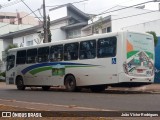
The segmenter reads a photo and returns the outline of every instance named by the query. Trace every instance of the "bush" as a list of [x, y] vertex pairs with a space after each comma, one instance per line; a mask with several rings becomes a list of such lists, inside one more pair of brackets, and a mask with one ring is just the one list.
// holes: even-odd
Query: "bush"
[[1, 74], [0, 72], [0, 76], [1, 76], [5, 77], [6, 75], [5, 71], [4, 73], [3, 71]]

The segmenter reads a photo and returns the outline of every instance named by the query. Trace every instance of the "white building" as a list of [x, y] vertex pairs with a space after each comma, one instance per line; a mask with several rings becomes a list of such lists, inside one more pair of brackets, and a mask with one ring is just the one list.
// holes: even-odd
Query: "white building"
[[[126, 8], [122, 6], [118, 6], [108, 11], [105, 15], [106, 17], [101, 17], [103, 18], [99, 20], [90, 24], [82, 29], [82, 32], [83, 36], [90, 35], [94, 32], [95, 33], [113, 32], [124, 30], [126, 30], [127, 27], [132, 26], [139, 24], [147, 23], [147, 22], [159, 20], [160, 16], [160, 12], [158, 11], [153, 11], [144, 9], [136, 8], [132, 7], [132, 8], [123, 9]], [[99, 26], [99, 23], [101, 27], [98, 27], [98, 29], [97, 30], [97, 25]], [[114, 11], [115, 12], [109, 12], [110, 11]], [[115, 11], [116, 9], [118, 11]], [[135, 31], [137, 31], [136, 29]], [[141, 32], [143, 32], [142, 30]], [[159, 26], [159, 23], [158, 24]]]
[[160, 36], [160, 27], [159, 29], [160, 23], [160, 18], [159, 20], [155, 20], [146, 22], [139, 24], [137, 24], [129, 26], [123, 27], [122, 30], [129, 30], [133, 31], [142, 32], [152, 31], [156, 32], [156, 34], [159, 38]]
[[[63, 17], [59, 18], [60, 19], [53, 20], [54, 17], [52, 15], [51, 19], [52, 20], [50, 23], [50, 28], [52, 36], [52, 42], [56, 41], [57, 40], [61, 40], [78, 37], [81, 36], [81, 28], [82, 28], [88, 24], [89, 16], [81, 11], [71, 4], [67, 4], [69, 5], [64, 6], [64, 8], [66, 11]], [[13, 32], [6, 34], [0, 36], [0, 39], [3, 39], [3, 48], [0, 50], [3, 51], [7, 48], [9, 44], [17, 44], [19, 48], [20, 47], [31, 46], [31, 45], [42, 44], [43, 42], [43, 27], [42, 25], [39, 25], [25, 29]], [[51, 16], [52, 14], [52, 10], [50, 14]], [[3, 55], [0, 57], [0, 59], [1, 59]], [[54, 14], [53, 14], [54, 16], [56, 15]]]
[[[32, 16], [28, 15], [28, 13], [24, 12], [19, 12], [15, 13], [9, 12], [0, 12], [0, 35], [1, 35], [17, 31], [28, 28], [32, 27], [36, 25], [39, 25], [40, 22]], [[0, 40], [0, 60], [2, 60], [2, 52], [4, 49], [4, 47], [2, 47], [7, 45], [5, 44], [3, 44], [3, 40], [1, 38]], [[1, 64], [0, 66], [1, 68]]]

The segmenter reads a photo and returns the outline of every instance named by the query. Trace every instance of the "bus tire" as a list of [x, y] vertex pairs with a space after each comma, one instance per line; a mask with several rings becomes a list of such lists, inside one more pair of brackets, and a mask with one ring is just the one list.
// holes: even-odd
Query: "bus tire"
[[20, 90], [25, 90], [25, 86], [23, 82], [23, 78], [20, 76], [18, 77], [17, 77], [16, 81], [17, 89]]
[[98, 86], [91, 86], [90, 89], [92, 92], [100, 92], [104, 91], [106, 87], [104, 86], [106, 85], [100, 85]]
[[50, 86], [42, 86], [42, 88], [44, 91], [48, 91], [50, 88]]
[[67, 91], [69, 92], [73, 92], [76, 91], [76, 81], [74, 76], [72, 75], [68, 75], [65, 79], [65, 83], [64, 83]]

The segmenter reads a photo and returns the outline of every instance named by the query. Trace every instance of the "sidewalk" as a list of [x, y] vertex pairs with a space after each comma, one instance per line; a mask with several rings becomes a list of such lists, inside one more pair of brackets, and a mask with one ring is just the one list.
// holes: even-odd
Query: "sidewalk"
[[138, 87], [130, 87], [132, 88], [124, 87], [111, 87], [106, 90], [109, 90], [119, 91], [132, 92], [143, 92], [156, 93], [160, 93], [160, 84], [149, 84], [151, 85], [146, 85]]

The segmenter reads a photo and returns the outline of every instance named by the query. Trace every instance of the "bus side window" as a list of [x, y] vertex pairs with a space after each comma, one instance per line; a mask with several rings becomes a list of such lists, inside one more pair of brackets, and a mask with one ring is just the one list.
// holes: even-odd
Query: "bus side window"
[[48, 62], [49, 60], [49, 47], [42, 47], [38, 49], [38, 61], [39, 63], [44, 62]]
[[64, 46], [64, 59], [65, 61], [70, 60], [77, 60], [78, 58], [78, 52], [79, 44], [77, 41], [76, 43], [72, 43], [66, 44]]
[[116, 45], [117, 47], [116, 43], [117, 45], [117, 41], [116, 37], [110, 37], [108, 38], [103, 38], [98, 40], [97, 45], [97, 57], [99, 58], [110, 57], [114, 57], [116, 54]]
[[89, 41], [84, 41], [80, 43], [80, 49], [79, 58], [82, 59], [92, 59], [96, 57], [96, 40], [91, 40]]
[[36, 63], [37, 53], [37, 49], [31, 49], [27, 50], [27, 63]]
[[22, 50], [17, 52], [16, 64], [25, 64], [26, 62], [26, 50]]
[[62, 61], [63, 59], [63, 45], [54, 45], [56, 46], [52, 46], [50, 49], [50, 61]]

